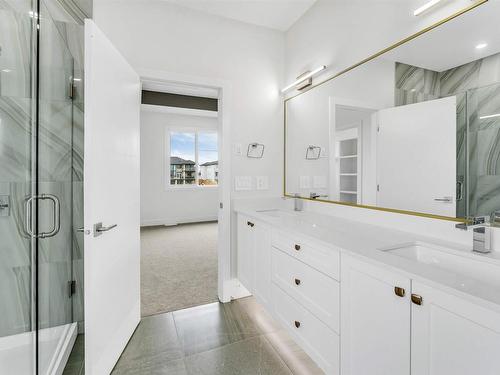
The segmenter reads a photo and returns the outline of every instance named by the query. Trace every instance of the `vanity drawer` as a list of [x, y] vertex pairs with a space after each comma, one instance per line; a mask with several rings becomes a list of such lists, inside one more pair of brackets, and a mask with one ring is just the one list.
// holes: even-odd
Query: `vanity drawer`
[[299, 302], [317, 317], [338, 333], [340, 324], [339, 320], [340, 312], [339, 306], [340, 300], [340, 284], [335, 280], [318, 271], [283, 252], [273, 248], [272, 251], [272, 281], [291, 296]]
[[298, 239], [291, 235], [280, 231], [273, 231], [272, 240], [272, 246], [289, 254], [316, 269], [337, 280], [340, 280], [340, 254], [338, 250], [314, 243]]
[[273, 284], [273, 293], [274, 309], [275, 315], [279, 322], [286, 327], [289, 332], [302, 349], [311, 357], [326, 374], [339, 374], [339, 336], [332, 330], [298, 303], [275, 284]]

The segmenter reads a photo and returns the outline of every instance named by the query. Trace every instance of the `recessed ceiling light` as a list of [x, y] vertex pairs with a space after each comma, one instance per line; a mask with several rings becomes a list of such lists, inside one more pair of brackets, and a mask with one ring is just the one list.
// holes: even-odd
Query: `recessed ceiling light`
[[478, 49], [482, 49], [488, 46], [488, 44], [486, 43], [480, 43], [474, 48]]
[[8, 73], [12, 71], [13, 70], [7, 69], [2, 69], [1, 71], [5, 73]]

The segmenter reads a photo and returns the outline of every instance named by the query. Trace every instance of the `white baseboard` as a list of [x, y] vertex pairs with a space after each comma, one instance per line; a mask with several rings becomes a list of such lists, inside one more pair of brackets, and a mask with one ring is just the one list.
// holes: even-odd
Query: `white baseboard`
[[231, 300], [247, 297], [252, 295], [239, 281], [238, 279], [232, 279], [233, 285], [231, 293]]
[[162, 225], [167, 226], [173, 226], [181, 224], [193, 223], [202, 222], [217, 221], [219, 217], [215, 216], [210, 216], [191, 218], [175, 218], [161, 219], [147, 220], [141, 221], [141, 227], [154, 226], [158, 226]]

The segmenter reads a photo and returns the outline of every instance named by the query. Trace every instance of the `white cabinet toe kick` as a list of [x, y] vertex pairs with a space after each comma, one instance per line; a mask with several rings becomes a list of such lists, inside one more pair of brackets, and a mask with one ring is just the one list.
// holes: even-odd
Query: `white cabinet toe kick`
[[406, 276], [384, 266], [374, 264], [340, 249], [307, 239], [296, 233], [291, 233], [242, 213], [238, 213], [237, 242], [238, 280], [289, 333], [296, 342], [317, 364], [327, 374], [360, 375], [449, 375], [500, 374], [500, 314]]

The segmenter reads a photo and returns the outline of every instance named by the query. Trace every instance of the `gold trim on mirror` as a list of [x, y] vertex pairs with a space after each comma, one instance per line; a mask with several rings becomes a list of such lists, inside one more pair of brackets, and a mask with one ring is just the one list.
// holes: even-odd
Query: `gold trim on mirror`
[[419, 212], [381, 207], [338, 201], [319, 199], [315, 199], [287, 194], [286, 189], [286, 151], [287, 117], [286, 106], [288, 101], [299, 96], [340, 76], [390, 51], [440, 26], [488, 2], [490, 0], [477, 0], [471, 5], [413, 34], [390, 46], [349, 67], [318, 83], [310, 86], [306, 88], [301, 92], [284, 99], [283, 103], [284, 115], [284, 164], [283, 187], [283, 193], [284, 197], [295, 198], [311, 201], [335, 204], [381, 211], [443, 220], [457, 222], [466, 222], [467, 218], [460, 218], [436, 215]]

